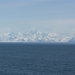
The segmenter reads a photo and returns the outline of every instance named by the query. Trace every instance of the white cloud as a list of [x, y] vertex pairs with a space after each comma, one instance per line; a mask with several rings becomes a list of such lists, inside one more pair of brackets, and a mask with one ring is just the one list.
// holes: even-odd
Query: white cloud
[[12, 30], [9, 28], [0, 28], [0, 33], [9, 32]]
[[75, 19], [61, 19], [59, 20], [38, 20], [32, 21], [32, 20], [27, 23], [32, 26], [29, 27], [33, 26], [31, 27], [35, 27], [37, 29], [48, 31], [62, 33], [68, 33], [72, 32], [73, 28], [75, 28]]
[[66, 26], [75, 25], [75, 19], [60, 19], [56, 20], [35, 20], [31, 21], [33, 20], [29, 21], [30, 24], [37, 25], [45, 25], [50, 26], [48, 25], [59, 26]]

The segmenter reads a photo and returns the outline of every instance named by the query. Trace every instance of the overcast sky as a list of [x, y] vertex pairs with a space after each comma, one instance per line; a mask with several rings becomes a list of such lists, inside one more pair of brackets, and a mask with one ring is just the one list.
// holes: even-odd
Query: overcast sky
[[32, 30], [37, 30], [50, 32], [63, 33], [75, 33], [75, 0], [0, 0], [0, 33], [7, 32], [13, 32], [17, 31], [24, 32]]

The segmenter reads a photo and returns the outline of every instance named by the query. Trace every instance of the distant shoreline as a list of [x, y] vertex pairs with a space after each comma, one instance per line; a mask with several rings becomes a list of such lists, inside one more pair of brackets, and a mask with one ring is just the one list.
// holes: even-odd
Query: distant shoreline
[[61, 45], [73, 45], [71, 44], [75, 45], [75, 43], [69, 42], [0, 42], [0, 44], [8, 44], [6, 43], [15, 44], [48, 44]]

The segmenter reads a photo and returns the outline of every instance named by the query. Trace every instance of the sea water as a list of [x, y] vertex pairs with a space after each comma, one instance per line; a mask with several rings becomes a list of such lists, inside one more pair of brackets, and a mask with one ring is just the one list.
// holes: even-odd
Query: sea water
[[42, 43], [0, 43], [0, 75], [75, 75], [75, 44], [53, 44], [47, 43], [49, 44], [45, 43], [46, 44]]

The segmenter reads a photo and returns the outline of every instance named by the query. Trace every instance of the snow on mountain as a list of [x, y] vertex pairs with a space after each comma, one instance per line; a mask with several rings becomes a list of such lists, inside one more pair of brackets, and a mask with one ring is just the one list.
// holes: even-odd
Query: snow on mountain
[[38, 30], [39, 31], [33, 31], [22, 34], [21, 32], [10, 33], [8, 32], [9, 33], [0, 34], [0, 42], [75, 42], [75, 35], [60, 35], [56, 33], [50, 33], [42, 32]]

